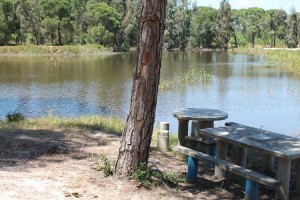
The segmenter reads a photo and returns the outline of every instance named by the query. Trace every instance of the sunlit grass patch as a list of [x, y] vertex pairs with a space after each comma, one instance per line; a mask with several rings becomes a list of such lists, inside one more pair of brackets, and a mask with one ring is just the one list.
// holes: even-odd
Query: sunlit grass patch
[[[65, 117], [59, 117], [53, 116], [51, 114], [42, 117], [34, 118], [25, 118], [24, 120], [15, 122], [0, 121], [0, 129], [7, 129], [11, 128], [18, 129], [31, 129], [36, 130], [41, 129], [45, 130], [46, 129], [78, 129], [95, 130], [110, 134], [118, 135], [121, 136], [125, 125], [125, 121], [117, 118], [111, 117], [106, 117], [94, 115], [92, 116], [82, 116], [77, 118]], [[169, 138], [169, 142], [170, 146], [176, 146], [178, 141], [177, 135], [170, 133]], [[152, 138], [153, 145], [157, 144], [157, 137], [159, 129], [158, 126], [155, 126], [153, 131]]]
[[0, 122], [0, 128], [6, 128], [13, 127], [21, 129], [47, 129], [68, 128], [72, 128], [85, 129], [102, 131], [109, 134], [121, 135], [124, 127], [124, 121], [119, 119], [110, 117], [95, 116], [82, 116], [78, 118], [57, 117], [49, 115], [37, 118], [29, 118], [17, 123], [10, 123]]

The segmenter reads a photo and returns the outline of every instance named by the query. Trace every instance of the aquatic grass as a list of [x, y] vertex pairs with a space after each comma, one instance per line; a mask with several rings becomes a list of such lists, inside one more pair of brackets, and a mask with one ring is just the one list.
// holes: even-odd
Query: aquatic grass
[[172, 88], [179, 87], [183, 87], [187, 85], [191, 85], [197, 83], [202, 82], [205, 84], [206, 84], [210, 83], [213, 79], [213, 75], [202, 68], [190, 68], [188, 69], [174, 74], [173, 78], [169, 80], [163, 80], [160, 82], [159, 89], [163, 91]]

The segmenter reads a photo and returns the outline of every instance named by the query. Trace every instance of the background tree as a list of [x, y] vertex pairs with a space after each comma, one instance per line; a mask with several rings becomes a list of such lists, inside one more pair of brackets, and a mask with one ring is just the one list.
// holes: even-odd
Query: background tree
[[[72, 4], [71, 0], [41, 0], [41, 5], [42, 11], [44, 15], [43, 25], [46, 27], [51, 38], [51, 43], [53, 43], [54, 38], [56, 35], [56, 43], [59, 45], [63, 45], [62, 38], [62, 29], [66, 29], [70, 28], [69, 24], [73, 19], [72, 15], [71, 17], [72, 11]], [[57, 31], [57, 34], [55, 34], [55, 31]], [[70, 32], [73, 30], [69, 30]]]
[[246, 11], [244, 16], [245, 18], [245, 30], [248, 35], [249, 40], [250, 39], [252, 46], [254, 49], [256, 37], [260, 37], [264, 26], [264, 21], [262, 20], [264, 17], [265, 12], [263, 9], [255, 7], [251, 8], [249, 8], [244, 11]]
[[141, 163], [146, 163], [148, 162], [151, 139], [154, 123], [156, 106], [161, 64], [163, 40], [164, 29], [165, 25], [166, 7], [166, 0], [142, 0], [141, 5], [141, 13], [139, 21], [139, 30], [138, 47], [137, 51], [138, 55], [134, 72], [132, 91], [130, 108], [129, 112], [123, 133], [118, 159], [116, 165], [116, 171], [119, 176], [129, 176], [134, 172]]
[[132, 0], [128, 0], [126, 4], [126, 8], [124, 18], [124, 20], [122, 24], [122, 27], [126, 36], [126, 42], [128, 45], [129, 46], [136, 46], [137, 42], [138, 33], [138, 18], [140, 11], [140, 1]]
[[294, 7], [292, 7], [290, 12], [290, 16], [288, 17], [288, 21], [287, 23], [288, 27], [286, 37], [286, 43], [289, 49], [290, 48], [296, 48], [298, 44], [298, 17], [296, 11]]
[[209, 7], [204, 7], [200, 6], [202, 7], [198, 7], [194, 13], [191, 24], [191, 35], [190, 40], [192, 48], [193, 47], [210, 48], [214, 46], [215, 46], [216, 40], [216, 30], [217, 26], [216, 22], [217, 16], [218, 11], [216, 9]]
[[[130, 47], [136, 46], [138, 33], [138, 18], [140, 11], [140, 4], [141, 0], [0, 0], [0, 45], [34, 44], [39, 45], [74, 45], [79, 44], [84, 45], [88, 43], [111, 48], [115, 51], [128, 51]], [[252, 46], [257, 45], [274, 47], [295, 46], [291, 41], [297, 42], [292, 35], [293, 32], [298, 34], [297, 41], [300, 37], [299, 30], [299, 16], [296, 18], [292, 13], [288, 15], [284, 10], [265, 10], [258, 8], [236, 9], [230, 10], [229, 0], [220, 0], [220, 9], [218, 10], [208, 7], [197, 7], [194, 0], [169, 0], [167, 7], [167, 14], [165, 34], [165, 47], [170, 50], [176, 48], [180, 49], [193, 48], [212, 48], [219, 47], [226, 48], [228, 44], [236, 46]], [[292, 23], [287, 24], [288, 19], [296, 19], [297, 29], [291, 27]]]
[[118, 32], [120, 30], [121, 20], [121, 16], [117, 11], [117, 10], [105, 3], [98, 3], [94, 4], [88, 5], [89, 29], [88, 27], [87, 33], [88, 31], [88, 41], [92, 41], [92, 43], [98, 42], [99, 43], [105, 46], [110, 46], [115, 47], [115, 42], [114, 42]]
[[280, 9], [275, 11], [274, 22], [275, 27], [274, 28], [275, 32], [274, 33], [273, 41], [271, 46], [274, 47], [276, 46], [276, 39], [278, 39], [282, 41], [285, 39], [285, 29], [287, 25], [286, 24], [287, 14], [284, 10]]
[[73, 31], [74, 29], [75, 34], [72, 36], [74, 36], [73, 41], [74, 43], [85, 44], [85, 42], [84, 38], [85, 34], [84, 33], [86, 32], [87, 28], [86, 26], [88, 19], [86, 12], [86, 7], [88, 0], [73, 0], [73, 9], [75, 21]]
[[164, 43], [166, 47], [166, 48], [170, 50], [178, 47], [179, 46], [177, 30], [177, 24], [175, 16], [176, 10], [177, 9], [176, 0], [169, 0], [167, 5], [166, 27], [164, 35]]
[[[42, 24], [41, 9], [40, 4], [38, 0], [16, 0], [16, 10], [19, 16], [18, 16], [20, 21], [21, 31], [23, 34], [27, 32], [33, 35], [35, 40], [35, 44], [38, 45], [42, 44], [44, 40], [42, 30]], [[29, 43], [32, 41], [25, 39], [25, 43]], [[26, 38], [31, 38], [27, 36]]]
[[226, 49], [227, 49], [229, 40], [230, 40], [230, 36], [232, 32], [233, 28], [232, 27], [232, 18], [231, 7], [228, 1], [229, 0], [222, 0], [220, 4], [219, 12], [217, 16], [218, 24], [218, 31], [217, 29], [218, 35], [218, 43], [219, 47]]
[[190, 31], [191, 11], [189, 8], [191, 5], [189, 0], [179, 0], [178, 3], [177, 8], [175, 14], [175, 20], [177, 24], [176, 31], [177, 29], [178, 41], [178, 47], [183, 50], [187, 47], [188, 39], [190, 35]]
[[7, 45], [10, 41], [14, 33], [17, 33], [19, 29], [19, 22], [17, 19], [15, 10], [14, 5], [12, 0], [0, 0], [0, 45]]

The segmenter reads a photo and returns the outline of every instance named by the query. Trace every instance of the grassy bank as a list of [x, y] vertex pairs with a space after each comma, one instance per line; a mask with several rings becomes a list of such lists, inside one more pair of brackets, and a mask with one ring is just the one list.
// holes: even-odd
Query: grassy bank
[[112, 53], [110, 50], [100, 45], [78, 45], [58, 46], [41, 46], [31, 45], [27, 45], [25, 46], [0, 46], [0, 54], [8, 55], [12, 54], [37, 55], [41, 55], [46, 54], [46, 55], [50, 54], [57, 55], [67, 55], [88, 54], [101, 54]]
[[3, 122], [5, 121], [0, 122], [0, 128], [4, 129], [6, 128], [27, 129], [31, 129], [35, 130], [40, 129], [85, 129], [93, 130], [102, 131], [109, 134], [121, 135], [123, 130], [124, 124], [122, 120], [115, 118], [104, 117], [98, 116], [82, 116], [78, 118], [69, 118], [55, 117], [50, 115], [45, 117], [35, 118], [30, 118], [26, 119], [16, 122]]
[[238, 48], [233, 50], [233, 52], [239, 53], [243, 53], [251, 55], [261, 55], [265, 56], [270, 63], [277, 63], [283, 66], [284, 68], [295, 71], [300, 72], [300, 50], [286, 49], [273, 49], [267, 48], [269, 49], [257, 48]]
[[[99, 131], [103, 132], [107, 134], [111, 134], [121, 136], [124, 128], [125, 122], [122, 120], [117, 118], [97, 116], [82, 116], [78, 118], [73, 118], [57, 117], [49, 115], [44, 117], [34, 118], [29, 118], [15, 122], [0, 121], [0, 129], [20, 129], [31, 130], [29, 129], [35, 130], [46, 129], [50, 130], [61, 129], [86, 129], [95, 131]], [[152, 140], [155, 144], [157, 142], [158, 126], [155, 126], [152, 137]], [[170, 145], [177, 145], [177, 136], [173, 134], [170, 134]]]

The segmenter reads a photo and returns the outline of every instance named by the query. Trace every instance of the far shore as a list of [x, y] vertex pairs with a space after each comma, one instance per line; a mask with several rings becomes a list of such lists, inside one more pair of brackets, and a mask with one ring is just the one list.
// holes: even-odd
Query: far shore
[[50, 55], [57, 56], [88, 55], [108, 55], [117, 54], [121, 52], [114, 52], [111, 50], [100, 45], [82, 45], [54, 46], [43, 46], [30, 45], [26, 46], [0, 46], [0, 56], [7, 56], [32, 55]]
[[283, 50], [292, 51], [296, 51], [300, 50], [300, 48], [262, 48], [265, 50]]

